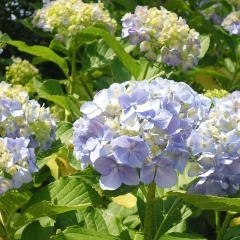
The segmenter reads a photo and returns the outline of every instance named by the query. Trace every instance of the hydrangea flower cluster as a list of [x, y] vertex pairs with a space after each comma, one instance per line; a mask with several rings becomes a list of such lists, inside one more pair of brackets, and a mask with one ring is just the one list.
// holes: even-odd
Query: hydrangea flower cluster
[[177, 172], [183, 173], [186, 166], [190, 158], [191, 154], [187, 144], [193, 130], [198, 126], [200, 122], [207, 119], [211, 101], [206, 97], [197, 93], [184, 83], [178, 83], [170, 80], [157, 78], [150, 83], [146, 80], [141, 82], [131, 81], [120, 84], [114, 83], [107, 89], [102, 90], [96, 94], [93, 100], [82, 105], [81, 110], [83, 117], [79, 119], [73, 124], [74, 132], [73, 138], [74, 152], [77, 159], [81, 161], [81, 165], [84, 169], [87, 165], [91, 165], [101, 174], [100, 181], [100, 185], [102, 189], [114, 190], [120, 187], [122, 183], [129, 185], [138, 185], [140, 181], [147, 184], [153, 181], [160, 187], [165, 188], [171, 187], [175, 185], [177, 181]]
[[101, 24], [107, 27], [110, 32], [114, 33], [117, 25], [115, 20], [110, 17], [108, 11], [104, 10], [104, 7], [102, 3], [92, 3], [90, 4], [84, 3], [80, 0], [57, 0], [44, 4], [43, 8], [36, 11], [33, 16], [32, 23], [35, 26], [44, 30], [42, 31], [57, 31], [59, 37], [63, 36], [63, 37], [75, 35], [79, 31], [91, 26], [95, 24]]
[[39, 71], [38, 69], [33, 66], [30, 62], [26, 60], [22, 60], [22, 59], [18, 57], [16, 58], [13, 57], [12, 59], [13, 61], [12, 65], [6, 67], [6, 71], [5, 75], [6, 81], [12, 84], [19, 84], [26, 85], [31, 80], [38, 75]]
[[226, 97], [220, 99], [214, 98], [214, 104], [209, 114], [209, 119], [200, 123], [198, 129], [194, 129], [189, 139], [188, 140], [191, 147], [191, 152], [195, 159], [192, 163], [189, 172], [189, 176], [197, 176], [201, 178], [189, 188], [189, 192], [201, 194], [221, 196], [234, 193], [239, 190], [240, 178], [240, 160], [239, 156], [240, 152], [240, 121], [239, 123], [240, 115], [240, 91], [236, 91]]
[[12, 88], [11, 85], [1, 81], [0, 86], [1, 90], [0, 97], [0, 133], [1, 137], [7, 137], [14, 138], [23, 137], [30, 140], [29, 146], [34, 148], [39, 147], [43, 150], [48, 150], [51, 144], [54, 140], [55, 136], [56, 125], [50, 114], [49, 109], [42, 106], [35, 100], [30, 100], [28, 94]]
[[[222, 21], [223, 20], [221, 15], [218, 13], [222, 8], [222, 4], [219, 2], [215, 1], [215, 4], [212, 5], [208, 7], [201, 10], [202, 15], [208, 20], [212, 20], [213, 24], [217, 24], [220, 25]], [[204, 1], [202, 1], [198, 4], [200, 8], [204, 6], [206, 4], [208, 4], [213, 1], [206, 0]]]
[[235, 12], [231, 12], [223, 21], [222, 24], [221, 24], [223, 28], [231, 34], [237, 35], [240, 36], [240, 11], [233, 11]]
[[11, 188], [18, 188], [24, 183], [30, 182], [32, 180], [31, 173], [35, 172], [38, 170], [35, 164], [35, 159], [34, 148], [38, 147], [43, 150], [48, 150], [55, 137], [56, 125], [50, 114], [48, 109], [40, 106], [36, 100], [29, 100], [28, 94], [12, 88], [11, 85], [1, 81], [0, 86], [1, 89], [0, 96], [0, 153], [1, 157], [0, 162], [0, 194]]
[[199, 54], [200, 44], [198, 38], [200, 34], [193, 29], [190, 29], [185, 20], [178, 16], [174, 13], [169, 11], [162, 7], [160, 10], [154, 7], [149, 9], [147, 6], [137, 6], [134, 14], [128, 13], [122, 17], [122, 37], [129, 37], [130, 43], [134, 45], [140, 44], [140, 52], [146, 52], [145, 57], [151, 61], [157, 61], [158, 55], [162, 55], [162, 62], [173, 66], [182, 65], [182, 69], [185, 70], [194, 66], [198, 62], [197, 58]]

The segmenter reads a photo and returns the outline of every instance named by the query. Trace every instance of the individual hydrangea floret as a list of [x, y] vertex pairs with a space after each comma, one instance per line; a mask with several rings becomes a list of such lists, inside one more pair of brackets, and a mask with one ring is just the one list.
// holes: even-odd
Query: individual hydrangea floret
[[132, 45], [140, 44], [140, 52], [146, 52], [145, 57], [149, 60], [155, 62], [160, 54], [162, 58], [162, 62], [173, 66], [182, 65], [182, 69], [185, 70], [192, 67], [197, 64], [198, 60], [197, 58], [199, 54], [200, 44], [198, 39], [199, 35], [194, 29], [190, 29], [185, 20], [178, 16], [174, 13], [169, 11], [162, 7], [160, 10], [156, 8], [149, 8], [146, 6], [137, 6], [134, 14], [128, 13], [122, 17], [122, 37], [129, 37], [129, 40]]
[[211, 102], [208, 98], [198, 94], [186, 84], [181, 82], [177, 83], [170, 80], [158, 78], [149, 83], [147, 80], [141, 82], [131, 81], [120, 84], [112, 84], [108, 89], [104, 89], [96, 94], [92, 102], [87, 102], [80, 107], [83, 117], [79, 119], [73, 124], [74, 132], [73, 137], [74, 153], [77, 159], [81, 161], [82, 169], [91, 164], [101, 175], [100, 180], [100, 186], [104, 189], [113, 190], [119, 188], [122, 183], [129, 185], [138, 185], [140, 181], [147, 184], [153, 181], [160, 187], [166, 188], [174, 186], [177, 180], [177, 173], [183, 173], [190, 158], [190, 152], [187, 143], [192, 131], [198, 126], [200, 122], [207, 119], [209, 109]]
[[12, 65], [6, 67], [6, 71], [5, 75], [6, 81], [14, 85], [18, 84], [25, 85], [28, 83], [38, 75], [39, 70], [33, 66], [30, 62], [26, 60], [22, 60], [22, 59], [18, 57], [16, 58], [13, 57], [12, 59], [13, 61]]
[[231, 12], [223, 21], [222, 24], [221, 24], [224, 29], [229, 32], [229, 34], [233, 35], [237, 35], [240, 36], [240, 11], [233, 11], [235, 12]]
[[44, 4], [43, 8], [36, 11], [35, 12], [32, 18], [32, 24], [37, 27], [43, 29], [43, 31], [56, 31], [58, 35], [57, 36], [58, 39], [74, 35], [78, 32], [86, 28], [91, 26], [100, 24], [106, 26], [111, 33], [115, 33], [117, 24], [115, 20], [111, 18], [108, 11], [104, 9], [103, 3], [84, 3], [80, 0], [57, 0]]
[[240, 160], [239, 156], [240, 142], [240, 126], [239, 122], [240, 112], [240, 91], [236, 91], [226, 97], [220, 99], [214, 98], [213, 105], [209, 114], [209, 119], [200, 123], [198, 129], [193, 130], [192, 134], [188, 140], [190, 144], [195, 160], [192, 163], [189, 172], [189, 176], [199, 177], [199, 180], [189, 188], [189, 192], [201, 194], [222, 196], [229, 194], [235, 193], [239, 190], [240, 178]]

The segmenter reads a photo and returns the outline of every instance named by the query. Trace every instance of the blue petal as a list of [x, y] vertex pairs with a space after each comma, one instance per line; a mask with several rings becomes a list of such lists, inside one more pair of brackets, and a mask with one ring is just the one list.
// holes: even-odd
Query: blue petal
[[132, 103], [132, 100], [129, 95], [125, 94], [123, 94], [118, 97], [118, 101], [121, 107], [124, 109], [130, 108]]
[[105, 157], [99, 157], [94, 163], [94, 167], [96, 171], [103, 175], [109, 175], [113, 168], [115, 168], [116, 164], [111, 158]]
[[155, 164], [153, 163], [151, 164], [145, 165], [141, 167], [140, 177], [140, 181], [146, 184], [148, 184], [152, 182], [154, 178], [155, 172]]
[[138, 185], [139, 183], [139, 177], [138, 173], [136, 169], [128, 165], [124, 165], [126, 164], [122, 165], [119, 165], [119, 175], [122, 182], [127, 185]]
[[147, 100], [148, 94], [148, 93], [145, 89], [141, 89], [137, 88], [139, 89], [133, 90], [132, 95], [133, 96], [131, 96], [135, 103], [136, 102], [137, 104], [141, 104], [143, 103]]
[[161, 109], [157, 115], [150, 121], [153, 122], [156, 127], [162, 129], [166, 129], [168, 126], [173, 116], [171, 113], [164, 109]]
[[171, 165], [167, 165], [163, 166], [163, 164], [161, 167], [157, 168], [156, 173], [155, 179], [155, 183], [160, 187], [165, 188], [173, 187], [176, 184], [177, 180], [177, 175], [175, 170]]
[[122, 183], [121, 179], [120, 181], [119, 173], [117, 169], [118, 168], [113, 168], [109, 174], [107, 175], [103, 175], [101, 176], [99, 181], [100, 183], [100, 187], [104, 190], [114, 190], [120, 187]]

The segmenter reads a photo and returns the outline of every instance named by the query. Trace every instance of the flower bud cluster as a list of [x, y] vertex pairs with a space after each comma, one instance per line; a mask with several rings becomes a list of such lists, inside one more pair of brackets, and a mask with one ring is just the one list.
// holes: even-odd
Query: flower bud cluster
[[149, 9], [147, 6], [137, 6], [134, 14], [128, 13], [123, 16], [122, 21], [123, 30], [122, 31], [122, 37], [129, 37], [130, 43], [134, 45], [140, 44], [140, 52], [146, 52], [145, 57], [151, 61], [157, 61], [158, 55], [161, 55], [163, 63], [169, 64], [172, 66], [182, 65], [182, 69], [185, 70], [194, 66], [198, 62], [197, 58], [199, 54], [200, 44], [198, 39], [199, 35], [194, 29], [190, 29], [185, 20], [179, 17], [175, 13], [168, 11], [162, 6], [160, 10], [154, 7]]
[[102, 90], [94, 97], [93, 101], [83, 104], [80, 110], [83, 114], [83, 118], [78, 119], [73, 125], [74, 131], [73, 141], [74, 149], [74, 153], [77, 159], [81, 161], [81, 165], [84, 169], [89, 163], [101, 174], [100, 181], [100, 186], [104, 189], [114, 190], [120, 187], [122, 183], [129, 185], [138, 185], [140, 181], [147, 184], [153, 181], [160, 187], [165, 188], [171, 187], [175, 185], [177, 181], [177, 172], [183, 173], [191, 155], [187, 142], [193, 130], [199, 125], [200, 121], [207, 119], [211, 101], [202, 95], [198, 94], [186, 84], [182, 82], [178, 83], [165, 79], [157, 78], [150, 83], [145, 80], [141, 82], [131, 81], [120, 84], [114, 83], [107, 89]]
[[222, 196], [229, 194], [235, 193], [239, 190], [240, 178], [240, 119], [240, 92], [236, 91], [226, 97], [219, 99], [213, 99], [213, 106], [210, 111], [208, 120], [201, 122], [198, 128], [193, 131], [189, 139], [190, 146], [195, 159], [192, 163], [189, 172], [189, 176], [196, 176], [200, 177], [198, 181], [189, 188], [189, 192], [201, 194]]
[[0, 156], [1, 154], [0, 163], [0, 194], [11, 188], [19, 188], [23, 183], [30, 182], [32, 178], [30, 173], [37, 172], [37, 167], [35, 164], [35, 159], [34, 148], [38, 147], [43, 150], [48, 150], [55, 137], [56, 125], [50, 114], [48, 109], [40, 106], [36, 100], [29, 100], [28, 94], [25, 92], [18, 91], [5, 82], [1, 82], [0, 85], [1, 90], [0, 95]]
[[19, 84], [25, 85], [31, 81], [34, 77], [38, 75], [38, 69], [33, 66], [30, 62], [26, 60], [22, 60], [21, 58], [17, 57], [18, 58], [13, 58], [13, 64], [9, 66], [6, 67], [6, 71], [5, 75], [6, 81], [14, 85]]
[[222, 25], [222, 27], [232, 35], [232, 34], [240, 36], [240, 11], [233, 11], [235, 12], [231, 12], [223, 21], [221, 25]]
[[43, 8], [36, 11], [33, 16], [32, 23], [35, 26], [44, 30], [42, 31], [55, 31], [61, 36], [71, 36], [82, 30], [95, 24], [101, 24], [107, 27], [111, 33], [114, 33], [117, 25], [115, 20], [110, 17], [108, 11], [104, 10], [104, 7], [102, 3], [92, 3], [90, 4], [84, 3], [80, 0], [57, 0], [44, 4]]
[[208, 90], [204, 93], [204, 97], [205, 96], [209, 98], [221, 98], [226, 96], [230, 93], [223, 89], [214, 89], [212, 90]]

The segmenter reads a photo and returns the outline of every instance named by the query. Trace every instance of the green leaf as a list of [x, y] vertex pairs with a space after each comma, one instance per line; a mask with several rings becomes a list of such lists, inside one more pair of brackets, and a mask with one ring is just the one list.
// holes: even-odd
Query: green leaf
[[102, 29], [93, 27], [90, 27], [78, 33], [78, 38], [81, 39], [86, 39], [87, 42], [89, 40], [87, 39], [92, 39], [100, 36], [114, 52], [127, 69], [130, 71], [135, 78], [136, 80], [141, 70], [141, 69], [137, 61], [132, 58], [124, 49], [124, 47], [115, 39], [116, 38], [106, 31]]
[[111, 202], [108, 206], [107, 211], [111, 212], [111, 213], [117, 217], [122, 220], [123, 219], [133, 214], [137, 213], [137, 207], [130, 208], [130, 209], [123, 206], [121, 206], [113, 202]]
[[226, 67], [229, 71], [229, 72], [234, 73], [235, 71], [235, 62], [234, 64], [230, 58], [225, 58], [224, 61], [224, 63]]
[[161, 238], [161, 240], [208, 240], [205, 238], [200, 236], [187, 233], [169, 233], [171, 234], [163, 235]]
[[38, 203], [37, 203], [28, 208], [25, 212], [23, 212], [15, 223], [13, 227], [15, 229], [17, 229], [33, 221], [45, 216], [51, 216], [59, 214], [65, 212], [73, 210], [85, 208], [91, 205], [91, 203], [86, 203], [75, 205], [68, 206], [62, 205], [56, 205], [51, 202], [47, 201], [43, 201]]
[[29, 240], [30, 235], [31, 237], [31, 239], [38, 240], [44, 240], [48, 239], [55, 234], [54, 228], [53, 226], [45, 227], [42, 226], [39, 221], [35, 221], [29, 224], [29, 225], [25, 227], [22, 233], [21, 240]]
[[18, 209], [24, 206], [30, 198], [32, 194], [29, 192], [23, 192], [21, 193], [16, 190], [10, 190], [8, 191], [0, 197], [0, 201], [1, 217], [4, 223], [7, 224], [9, 223], [12, 217]]
[[97, 233], [106, 233], [115, 236], [119, 236], [124, 240], [128, 240], [129, 238], [126, 227], [121, 223], [120, 219], [116, 217], [116, 216], [105, 210], [89, 207], [87, 208], [82, 210], [78, 210], [74, 212], [70, 212], [63, 214], [59, 215], [56, 220], [56, 226], [61, 229], [64, 229], [69, 226], [66, 224], [72, 224], [80, 226], [86, 229], [91, 231], [95, 231]]
[[188, 4], [181, 0], [169, 0], [163, 4], [163, 7], [169, 10], [169, 11], [173, 11], [177, 9], [177, 10], [180, 9], [186, 11], [184, 10], [191, 11], [191, 9], [190, 9]]
[[131, 80], [131, 76], [132, 76], [130, 72], [128, 70], [118, 58], [114, 58], [114, 59], [111, 64], [111, 70], [116, 82], [119, 83], [121, 83]]
[[34, 83], [34, 85], [35, 89], [41, 98], [43, 98], [51, 101], [59, 105], [65, 109], [67, 109], [71, 114], [77, 118], [80, 117], [80, 113], [79, 106], [75, 106], [78, 104], [75, 102], [74, 103], [72, 96], [65, 95], [63, 91], [59, 82], [60, 81], [54, 80], [47, 80], [42, 83], [38, 81], [35, 78]]
[[135, 8], [139, 3], [135, 0], [130, 0], [132, 1], [126, 0], [112, 0], [115, 2], [125, 7], [128, 12], [134, 12]]
[[225, 75], [220, 73], [219, 71], [215, 70], [207, 69], [203, 69], [196, 67], [195, 66], [194, 70], [196, 74], [201, 73], [209, 75], [215, 77], [221, 84], [224, 88], [225, 89], [227, 89], [230, 79], [225, 76]]
[[74, 226], [72, 227], [70, 227], [63, 231], [58, 233], [57, 235], [52, 237], [51, 239], [56, 240], [96, 240], [117, 240], [120, 238], [112, 236], [111, 236], [107, 234], [97, 232]]
[[210, 38], [209, 36], [205, 36], [201, 35], [199, 38], [200, 43], [201, 47], [200, 49], [200, 53], [198, 57], [199, 59], [203, 58], [207, 51], [209, 47], [210, 43]]
[[73, 128], [72, 123], [67, 122], [65, 121], [61, 121], [63, 122], [58, 122], [57, 124], [56, 139], [60, 139], [62, 143], [68, 144], [70, 139], [72, 139], [73, 135]]
[[44, 216], [51, 215], [55, 215], [63, 212], [68, 211], [75, 209], [84, 208], [90, 205], [98, 205], [103, 203], [101, 198], [99, 194], [87, 183], [75, 178], [63, 178], [44, 187], [35, 193], [24, 207], [23, 211], [14, 226], [15, 229], [19, 228], [25, 224]]
[[53, 51], [49, 48], [44, 46], [29, 46], [25, 44], [27, 43], [20, 41], [16, 41], [10, 40], [5, 36], [7, 35], [4, 35], [0, 37], [0, 42], [3, 42], [13, 46], [17, 47], [19, 51], [22, 51], [42, 58], [55, 63], [59, 66], [67, 78], [68, 74], [68, 70], [69, 71], [67, 62], [63, 58], [58, 55]]
[[186, 202], [194, 205], [201, 209], [207, 209], [219, 211], [228, 211], [239, 212], [240, 210], [240, 199], [238, 198], [232, 198], [222, 197], [210, 196], [194, 194], [187, 194], [186, 192], [182, 191], [175, 191], [170, 194], [176, 195], [183, 199]]
[[54, 50], [57, 51], [61, 52], [62, 53], [67, 56], [68, 54], [68, 52], [63, 43], [55, 39], [53, 39], [50, 43], [49, 48]]
[[239, 240], [240, 238], [240, 226], [238, 225], [233, 227], [232, 227], [227, 230], [223, 238], [223, 240]]
[[84, 51], [84, 53], [82, 59], [82, 67], [81, 69], [83, 72], [88, 71], [94, 71], [95, 69], [99, 69], [105, 67], [110, 64], [116, 55], [115, 54], [113, 50], [108, 46], [104, 40], [100, 39], [100, 40], [92, 42], [93, 43], [88, 44]]

